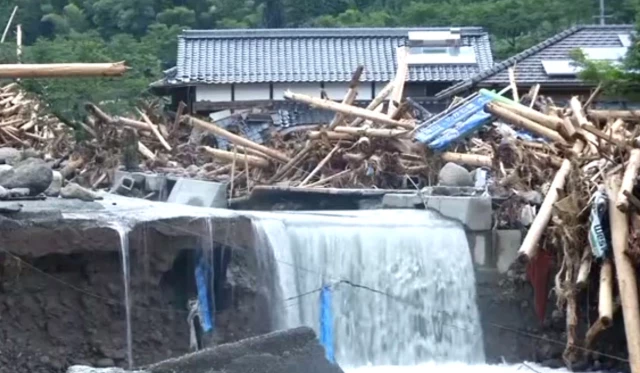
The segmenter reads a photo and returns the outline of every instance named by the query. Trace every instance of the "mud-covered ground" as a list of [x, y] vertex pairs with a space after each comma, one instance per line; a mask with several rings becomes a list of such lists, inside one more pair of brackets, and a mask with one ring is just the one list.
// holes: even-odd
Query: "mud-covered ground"
[[[10, 256], [0, 254], [0, 373], [49, 373], [64, 372], [69, 365], [76, 364], [126, 367], [126, 330], [123, 281], [120, 252], [106, 252], [80, 253], [69, 255], [49, 255], [38, 258], [23, 258], [26, 262], [21, 262]], [[189, 250], [157, 252], [145, 255], [132, 251], [131, 256], [131, 296], [132, 302], [133, 350], [136, 367], [183, 354], [189, 351], [189, 330], [187, 322], [187, 299], [194, 294], [193, 268], [189, 258]], [[231, 258], [224, 282], [218, 284], [218, 303], [222, 309], [216, 316], [217, 333], [213, 339], [217, 342], [229, 342], [267, 331], [269, 324], [257, 319], [255, 281], [251, 274], [251, 260], [245, 252], [224, 250]]]

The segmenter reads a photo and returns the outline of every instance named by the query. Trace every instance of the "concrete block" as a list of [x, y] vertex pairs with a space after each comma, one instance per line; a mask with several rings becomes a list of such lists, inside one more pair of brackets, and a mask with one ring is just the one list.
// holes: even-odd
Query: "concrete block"
[[490, 197], [467, 197], [426, 195], [410, 194], [385, 194], [382, 200], [382, 204], [383, 208], [427, 208], [438, 212], [446, 217], [461, 222], [469, 231], [486, 231], [492, 229], [492, 206]]
[[140, 172], [130, 172], [122, 170], [116, 170], [114, 176], [114, 183], [112, 184], [116, 185], [120, 184], [120, 180], [124, 177], [127, 176], [133, 179], [134, 180], [136, 185], [138, 185], [142, 186], [145, 184], [145, 180], [146, 176], [144, 173]]
[[497, 257], [497, 268], [500, 273], [506, 273], [511, 265], [517, 258], [518, 254], [518, 250], [523, 239], [521, 230], [499, 230], [495, 232], [495, 249]]
[[183, 204], [194, 206], [227, 208], [227, 185], [222, 183], [180, 178], [178, 179], [169, 196], [167, 202]]
[[384, 195], [382, 199], [382, 208], [411, 209], [421, 206], [424, 206], [423, 201], [418, 194], [396, 194], [390, 193]]

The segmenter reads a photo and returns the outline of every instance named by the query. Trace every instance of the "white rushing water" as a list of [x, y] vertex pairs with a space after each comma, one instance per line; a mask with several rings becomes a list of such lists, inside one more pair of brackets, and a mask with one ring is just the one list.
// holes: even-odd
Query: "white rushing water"
[[132, 337], [131, 311], [130, 290], [130, 275], [129, 252], [129, 229], [121, 224], [116, 224], [112, 227], [119, 233], [121, 253], [124, 288], [124, 297], [126, 321], [126, 335], [127, 351], [128, 367], [130, 370], [133, 366]]
[[271, 306], [276, 328], [281, 329], [304, 325], [312, 327], [319, 333], [320, 308], [318, 292], [302, 296], [325, 285], [347, 280], [358, 286], [341, 283], [332, 288], [332, 304], [336, 361], [345, 369], [372, 366], [416, 366], [430, 362], [445, 362], [482, 363], [484, 359], [482, 336], [475, 298], [475, 279], [467, 240], [462, 225], [444, 219], [432, 212], [411, 210], [367, 210], [350, 212], [267, 214], [256, 214], [255, 225], [258, 248], [264, 253], [263, 268], [274, 267], [278, 270], [271, 291]]

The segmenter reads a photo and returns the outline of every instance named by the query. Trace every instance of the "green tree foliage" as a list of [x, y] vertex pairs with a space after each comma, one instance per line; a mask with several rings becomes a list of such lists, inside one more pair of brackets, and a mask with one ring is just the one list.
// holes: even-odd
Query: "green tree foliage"
[[[131, 68], [126, 78], [110, 79], [83, 79], [26, 81], [27, 86], [45, 95], [59, 111], [71, 117], [81, 116], [83, 100], [101, 101], [120, 109], [125, 108], [146, 91], [149, 82], [159, 78], [162, 70], [175, 65], [177, 36], [184, 29], [309, 27], [484, 26], [492, 35], [496, 59], [505, 58], [575, 24], [593, 22], [599, 0], [117, 0], [0, 0], [0, 25], [4, 25], [16, 4], [19, 8], [14, 24], [21, 23], [24, 33], [25, 51], [24, 62], [99, 62], [125, 60]], [[607, 1], [609, 23], [634, 22], [639, 0]], [[15, 61], [14, 47], [0, 46], [0, 62]], [[601, 74], [592, 79], [602, 79], [602, 69], [587, 69], [589, 74]], [[12, 31], [9, 36], [7, 45], [12, 45], [16, 37]]]

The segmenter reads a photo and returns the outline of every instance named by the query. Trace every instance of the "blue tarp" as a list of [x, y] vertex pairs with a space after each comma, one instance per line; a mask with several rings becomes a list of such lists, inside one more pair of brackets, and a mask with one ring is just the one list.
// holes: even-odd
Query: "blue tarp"
[[331, 305], [331, 290], [330, 286], [326, 285], [322, 288], [320, 295], [320, 343], [325, 349], [326, 358], [332, 363], [335, 363], [333, 340], [334, 342], [333, 333], [333, 319]]
[[443, 150], [454, 141], [470, 134], [478, 129], [492, 116], [484, 111], [485, 105], [493, 100], [493, 98], [485, 95], [478, 95], [477, 97], [462, 105], [437, 121], [416, 131], [414, 138], [418, 141], [437, 151]]
[[195, 277], [198, 295], [199, 305], [199, 310], [201, 325], [204, 332], [209, 332], [213, 330], [213, 322], [214, 324], [213, 316], [209, 304], [209, 292], [208, 285], [212, 282], [206, 280], [212, 275], [210, 269], [202, 255], [200, 255], [200, 260], [199, 260], [195, 270]]

